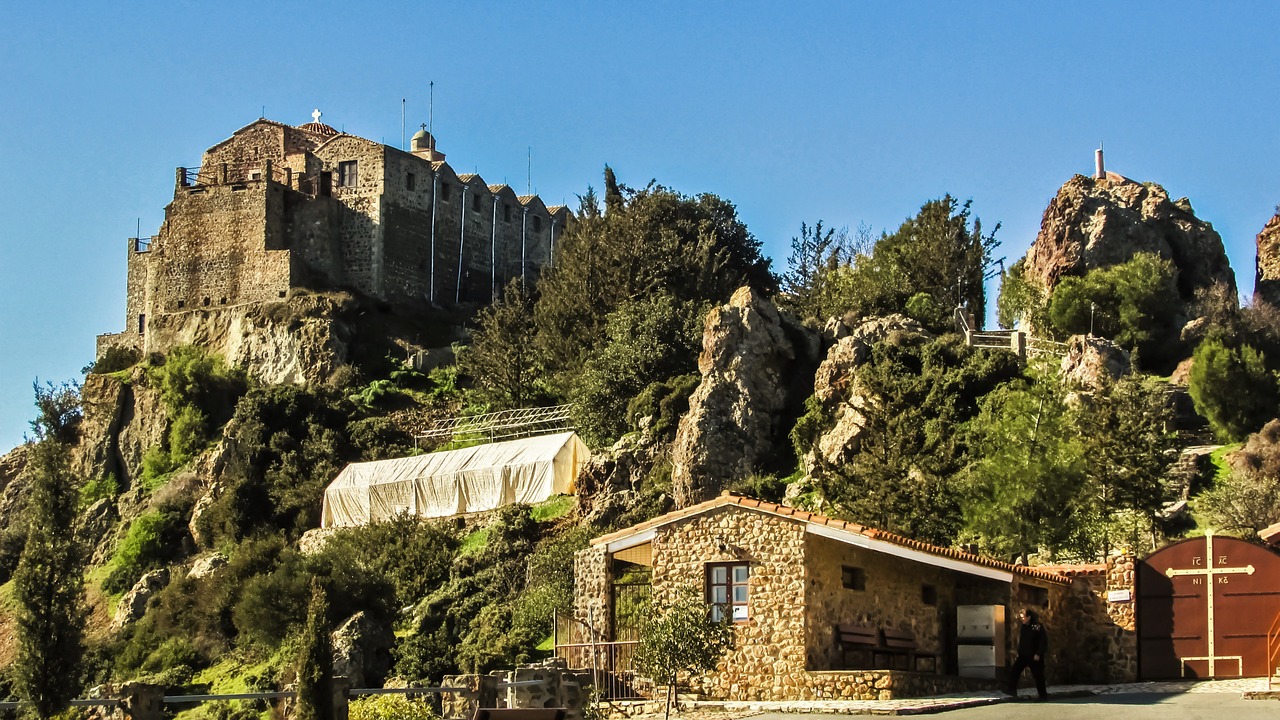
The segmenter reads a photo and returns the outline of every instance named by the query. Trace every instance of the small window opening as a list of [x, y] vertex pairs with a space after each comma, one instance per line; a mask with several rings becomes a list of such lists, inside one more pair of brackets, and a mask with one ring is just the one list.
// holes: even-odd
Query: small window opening
[[357, 161], [352, 160], [339, 162], [338, 169], [339, 173], [338, 182], [339, 186], [346, 187], [355, 187], [358, 183], [358, 174]]
[[177, 303], [177, 308], [182, 310], [185, 306], [185, 300], [178, 300]]
[[282, 291], [284, 290], [278, 292], [278, 297], [281, 298], [285, 298], [286, 296], [286, 291]]
[[929, 584], [923, 584], [921, 590], [922, 604], [929, 606], [937, 606], [937, 590], [936, 586]]
[[503, 206], [503, 216], [504, 222], [511, 222], [511, 209], [509, 205], [504, 203]]
[[205, 308], [206, 307], [210, 306], [212, 300], [208, 297], [204, 297], [202, 300], [202, 304]]
[[405, 186], [408, 191], [414, 191], [416, 188], [416, 176], [413, 172], [406, 173]]
[[472, 208], [473, 212], [480, 212], [481, 208], [481, 200], [480, 195], [477, 193], [472, 195]]
[[540, 216], [535, 215], [534, 217], [533, 228], [535, 233], [540, 233], [542, 230], [542, 220]]
[[226, 305], [227, 303], [227, 298], [225, 297], [221, 297], [220, 300], [220, 304], [222, 305]]
[[864, 569], [855, 567], [842, 566], [842, 584], [844, 588], [859, 591], [865, 590], [866, 584], [866, 577]]
[[138, 317], [138, 334], [140, 335], [145, 334], [146, 328], [146, 315], [141, 313]]
[[448, 202], [450, 198], [450, 187], [449, 183], [445, 182], [441, 184], [440, 193], [441, 201]]
[[728, 614], [734, 622], [746, 621], [748, 617], [748, 601], [750, 566], [746, 563], [716, 563], [707, 565], [707, 601], [711, 606], [711, 620], [718, 622]]

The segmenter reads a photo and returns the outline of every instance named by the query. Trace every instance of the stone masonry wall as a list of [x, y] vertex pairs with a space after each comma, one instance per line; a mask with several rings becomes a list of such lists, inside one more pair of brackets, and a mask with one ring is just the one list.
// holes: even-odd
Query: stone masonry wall
[[613, 640], [608, 634], [611, 627], [610, 587], [612, 580], [609, 567], [610, 561], [609, 556], [604, 545], [594, 545], [574, 553], [574, 618], [583, 625], [594, 628], [602, 640]]
[[278, 299], [291, 285], [290, 254], [288, 250], [268, 250], [268, 236], [283, 217], [283, 186], [265, 180], [235, 184], [180, 189], [166, 212], [166, 220], [149, 253], [148, 304], [153, 315], [248, 302]]
[[658, 530], [653, 541], [653, 597], [656, 605], [676, 598], [682, 589], [703, 594], [708, 563], [749, 561], [748, 619], [734, 624], [735, 643], [714, 672], [707, 675], [700, 690], [711, 697], [742, 700], [792, 698], [801, 695], [806, 684], [805, 611], [806, 569], [804, 559], [804, 527], [800, 523], [756, 512], [724, 509], [703, 514]]
[[[330, 173], [332, 178], [331, 195], [346, 210], [342, 214], [340, 224], [341, 249], [347, 282], [366, 294], [382, 298], [385, 279], [385, 263], [382, 221], [382, 198], [385, 174], [384, 146], [356, 136], [339, 135], [322, 144], [315, 153], [322, 163], [323, 171]], [[345, 186], [341, 184], [341, 163], [356, 162], [356, 184]]]
[[[922, 650], [939, 653], [939, 668], [946, 664], [947, 652], [946, 633], [952, 631], [955, 603], [955, 574], [946, 570], [848, 545], [828, 538], [812, 536], [808, 539], [807, 564], [807, 629], [809, 652], [808, 668], [815, 670], [842, 670], [842, 662], [834, 642], [834, 626], [842, 623], [913, 632]], [[842, 582], [842, 567], [860, 568], [865, 574], [865, 590], [846, 589]], [[931, 586], [936, 594], [935, 605], [925, 605], [923, 596], [925, 584]]]

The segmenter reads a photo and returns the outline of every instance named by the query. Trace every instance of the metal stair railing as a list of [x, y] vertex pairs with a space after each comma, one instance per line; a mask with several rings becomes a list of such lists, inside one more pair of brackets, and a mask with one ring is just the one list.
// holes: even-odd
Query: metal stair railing
[[1272, 623], [1267, 634], [1267, 649], [1268, 691], [1272, 690], [1275, 678], [1280, 672], [1280, 666], [1277, 666], [1277, 661], [1280, 660], [1280, 613], [1278, 613]]

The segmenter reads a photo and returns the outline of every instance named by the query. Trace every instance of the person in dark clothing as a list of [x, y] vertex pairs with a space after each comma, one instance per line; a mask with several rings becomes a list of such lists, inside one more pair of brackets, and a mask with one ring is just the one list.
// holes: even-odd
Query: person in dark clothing
[[1044, 665], [1048, 642], [1047, 633], [1033, 610], [1025, 609], [1019, 614], [1020, 624], [1017, 657], [1010, 672], [1009, 682], [1005, 692], [1009, 695], [1016, 696], [1018, 683], [1024, 670], [1029, 667], [1035, 680], [1039, 699], [1044, 701], [1048, 696], [1045, 684]]

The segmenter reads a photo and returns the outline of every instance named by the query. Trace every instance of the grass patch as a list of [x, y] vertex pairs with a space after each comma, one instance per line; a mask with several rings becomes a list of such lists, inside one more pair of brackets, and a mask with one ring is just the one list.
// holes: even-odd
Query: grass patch
[[566, 495], [559, 495], [531, 507], [531, 516], [535, 521], [543, 522], [563, 517], [573, 510], [575, 502], [573, 497]]
[[536, 646], [536, 650], [540, 651], [551, 652], [555, 650], [554, 640], [554, 636], [547, 636]]
[[465, 537], [459, 545], [457, 554], [461, 556], [478, 554], [486, 547], [489, 541], [490, 533], [490, 528], [483, 528], [472, 532]]
[[1210, 455], [1210, 459], [1214, 469], [1213, 481], [1215, 484], [1224, 479], [1230, 472], [1230, 467], [1226, 460], [1227, 455], [1243, 447], [1243, 443], [1235, 443], [1233, 444], [1225, 445], [1213, 451]]

